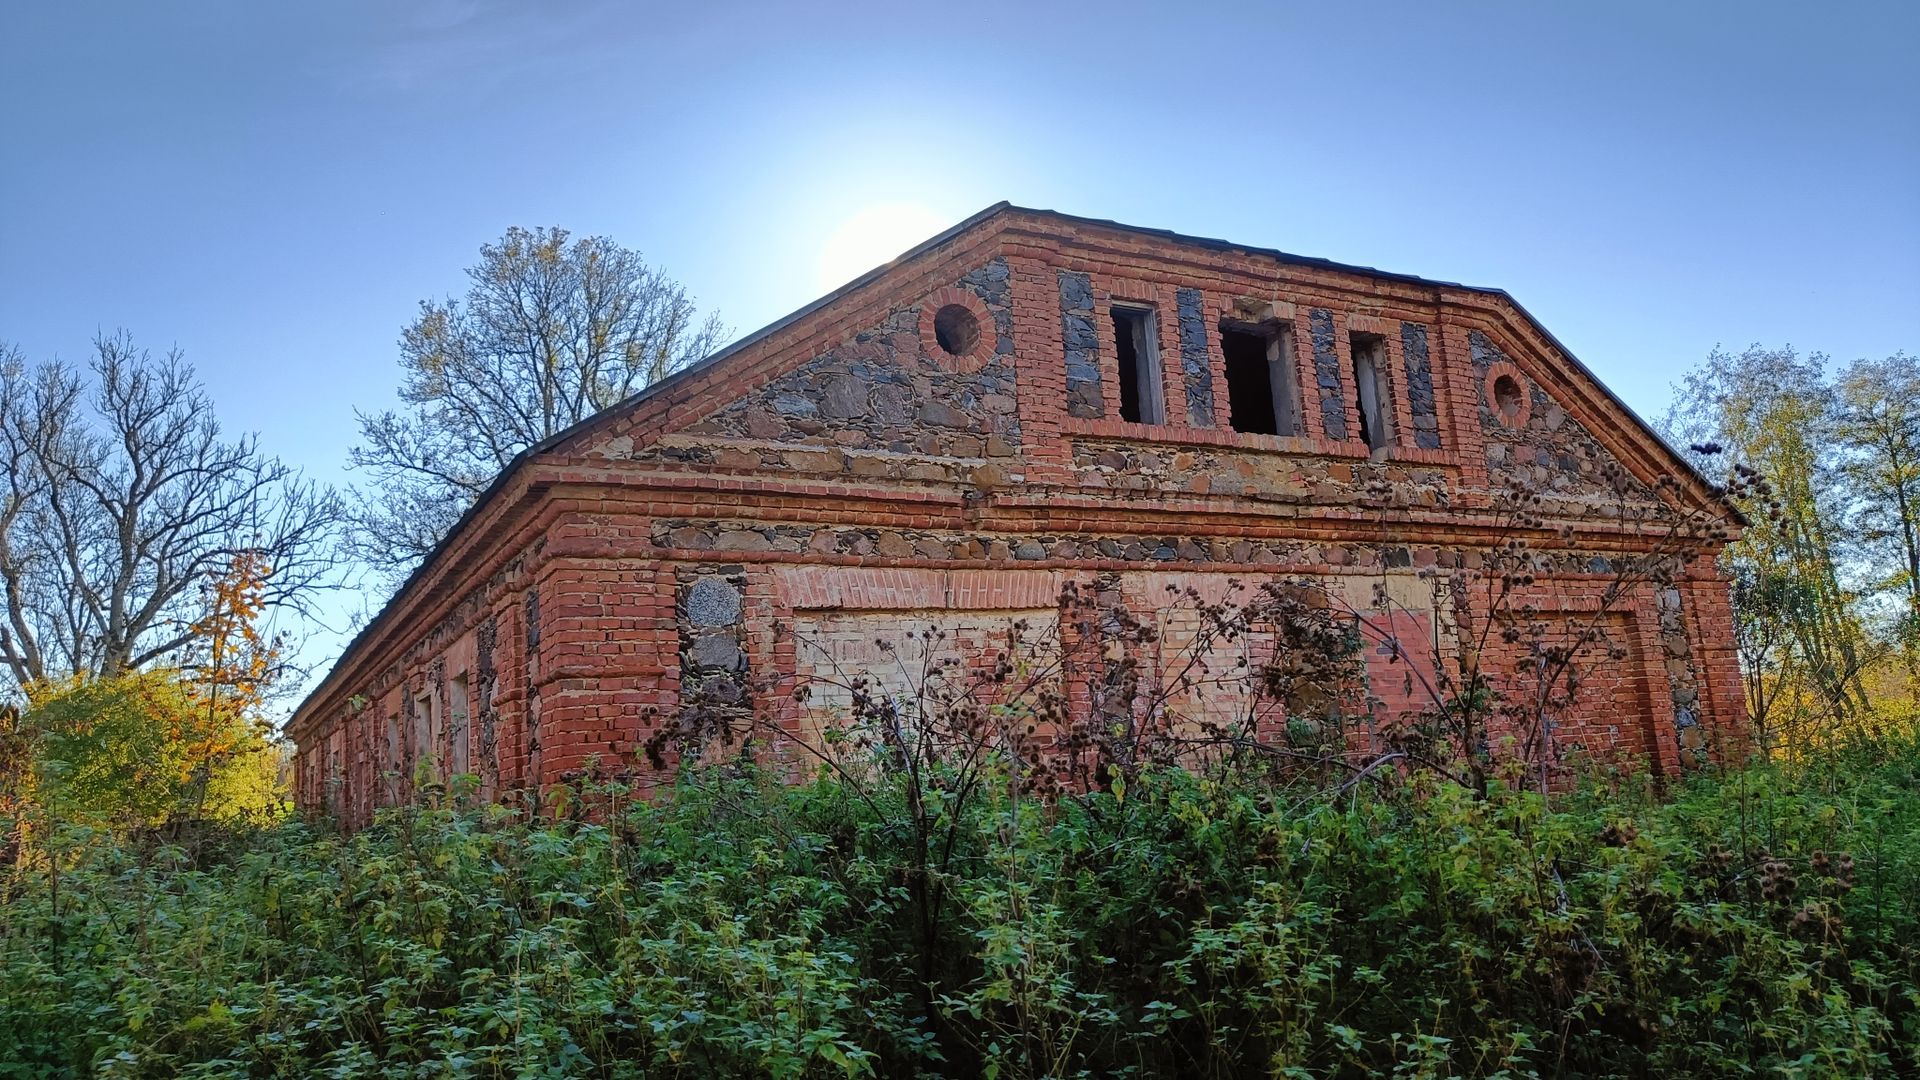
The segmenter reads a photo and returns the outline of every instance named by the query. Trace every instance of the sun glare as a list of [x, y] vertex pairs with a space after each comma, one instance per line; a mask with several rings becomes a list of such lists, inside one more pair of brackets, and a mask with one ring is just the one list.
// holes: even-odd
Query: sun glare
[[890, 203], [870, 206], [858, 211], [835, 227], [822, 245], [817, 266], [817, 287], [822, 293], [835, 289], [902, 254], [912, 246], [932, 237], [953, 223], [930, 208], [915, 203]]

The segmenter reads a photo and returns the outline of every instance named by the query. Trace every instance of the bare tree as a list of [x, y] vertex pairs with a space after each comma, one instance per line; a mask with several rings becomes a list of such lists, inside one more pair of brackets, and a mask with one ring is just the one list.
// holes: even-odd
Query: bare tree
[[224, 439], [211, 403], [177, 349], [158, 360], [123, 333], [97, 338], [90, 376], [58, 362], [30, 366], [14, 347], [0, 348], [0, 589], [4, 590], [0, 653], [16, 685], [67, 675], [112, 675], [176, 657], [190, 641], [209, 584], [245, 553], [268, 568], [259, 599], [265, 609], [303, 609], [336, 565], [334, 533], [343, 509], [337, 496], [260, 451], [255, 435]]
[[351, 451], [351, 465], [370, 474], [372, 490], [361, 492], [354, 535], [356, 553], [381, 570], [401, 575], [436, 546], [466, 509], [517, 454], [710, 352], [723, 332], [716, 318], [698, 321], [693, 301], [679, 284], [643, 261], [639, 253], [599, 236], [574, 240], [561, 228], [515, 229], [483, 248], [464, 298], [425, 303], [400, 339], [404, 410], [359, 415], [363, 444]]

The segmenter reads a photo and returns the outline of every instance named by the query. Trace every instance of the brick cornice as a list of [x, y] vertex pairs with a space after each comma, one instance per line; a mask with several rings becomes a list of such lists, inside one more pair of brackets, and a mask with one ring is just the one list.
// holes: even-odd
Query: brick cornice
[[1061, 423], [1064, 434], [1166, 445], [1208, 446], [1281, 455], [1363, 461], [1375, 460], [1391, 463], [1458, 465], [1460, 456], [1446, 449], [1432, 450], [1396, 445], [1388, 448], [1383, 456], [1375, 458], [1364, 443], [1357, 440], [1333, 440], [1317, 437], [1287, 437], [1244, 433], [1225, 428], [1199, 428], [1181, 425], [1160, 425], [1138, 424], [1112, 419], [1093, 420], [1070, 418]]

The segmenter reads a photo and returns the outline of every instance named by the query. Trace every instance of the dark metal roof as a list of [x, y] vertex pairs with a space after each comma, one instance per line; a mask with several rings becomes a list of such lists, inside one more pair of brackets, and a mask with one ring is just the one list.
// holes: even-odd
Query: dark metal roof
[[804, 318], [875, 281], [892, 268], [938, 248], [1002, 213], [1013, 212], [1155, 238], [1182, 245], [1270, 258], [1282, 264], [1337, 271], [1434, 288], [1458, 289], [1502, 297], [1529, 323], [1692, 476], [1712, 490], [1720, 490], [1615, 393], [1506, 290], [1445, 281], [1266, 248], [1038, 208], [1016, 206], [1005, 200], [992, 204], [880, 266], [692, 364], [518, 453], [504, 468], [360, 632], [347, 644], [325, 678], [306, 696], [290, 717], [289, 726], [326, 690], [334, 675], [370, 639], [396, 601], [418, 585], [454, 540], [496, 495], [503, 490], [527, 461], [547, 452], [612, 415], [631, 409], [724, 362]]

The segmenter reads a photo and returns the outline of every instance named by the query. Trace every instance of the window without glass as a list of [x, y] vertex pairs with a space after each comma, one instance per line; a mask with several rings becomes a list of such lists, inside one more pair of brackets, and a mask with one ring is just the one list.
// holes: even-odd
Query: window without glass
[[1294, 437], [1299, 431], [1297, 396], [1289, 328], [1283, 324], [1266, 323], [1222, 325], [1221, 339], [1228, 393], [1229, 422], [1234, 431]]
[[385, 786], [389, 804], [397, 798], [398, 789], [397, 785], [399, 777], [406, 767], [401, 754], [401, 719], [399, 715], [390, 715], [386, 725], [386, 751], [382, 771], [385, 775]]
[[1360, 422], [1365, 441], [1372, 450], [1390, 445], [1392, 438], [1389, 410], [1390, 393], [1386, 378], [1387, 364], [1383, 339], [1378, 335], [1352, 332], [1349, 337]]
[[468, 706], [468, 680], [465, 673], [452, 678], [449, 682], [447, 720], [450, 745], [449, 762], [449, 776], [460, 775], [470, 772]]
[[1120, 411], [1122, 420], [1137, 423], [1160, 424], [1165, 422], [1160, 369], [1152, 310], [1115, 305], [1111, 313], [1119, 369]]
[[413, 730], [411, 734], [411, 747], [413, 762], [416, 763], [432, 754], [437, 731], [433, 715], [433, 698], [429, 693], [415, 698], [415, 706], [413, 714]]

